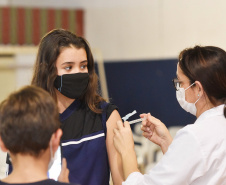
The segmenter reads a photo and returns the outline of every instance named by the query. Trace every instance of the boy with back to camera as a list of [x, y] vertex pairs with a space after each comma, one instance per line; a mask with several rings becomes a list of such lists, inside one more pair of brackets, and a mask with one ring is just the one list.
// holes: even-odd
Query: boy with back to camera
[[18, 184], [23, 185], [68, 185], [68, 183], [62, 183], [64, 182], [68, 182], [68, 176], [69, 172], [66, 165], [66, 160], [63, 158], [61, 173], [57, 181], [50, 179], [48, 179], [47, 172], [53, 161], [55, 153], [59, 145], [62, 132], [60, 126], [58, 110], [54, 100], [46, 91], [38, 87], [32, 86], [27, 86], [13, 93], [0, 104], [0, 146], [3, 152], [9, 152], [12, 161], [13, 169], [12, 173], [7, 177], [0, 180], [0, 185], [14, 185]]

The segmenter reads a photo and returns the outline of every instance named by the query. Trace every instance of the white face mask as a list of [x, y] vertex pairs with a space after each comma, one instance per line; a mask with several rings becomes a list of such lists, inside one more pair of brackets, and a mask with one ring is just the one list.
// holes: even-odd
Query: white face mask
[[182, 88], [178, 88], [178, 90], [176, 92], [176, 97], [181, 107], [186, 111], [196, 116], [197, 109], [196, 108], [195, 104], [199, 101], [200, 97], [197, 99], [195, 103], [190, 103], [185, 100], [185, 91], [191, 87], [191, 86], [195, 84], [194, 82], [193, 84], [192, 84], [187, 88], [186, 89]]

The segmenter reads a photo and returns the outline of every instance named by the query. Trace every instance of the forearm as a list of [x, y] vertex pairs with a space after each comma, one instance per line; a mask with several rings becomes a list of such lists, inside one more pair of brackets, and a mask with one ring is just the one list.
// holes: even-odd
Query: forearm
[[123, 170], [125, 181], [129, 175], [134, 172], [139, 172], [137, 161], [137, 159], [136, 154], [134, 150], [128, 152], [127, 153], [121, 154], [123, 167]]
[[167, 151], [169, 146], [172, 142], [173, 139], [171, 135], [170, 134], [164, 139], [163, 139], [160, 145], [161, 149], [164, 155]]

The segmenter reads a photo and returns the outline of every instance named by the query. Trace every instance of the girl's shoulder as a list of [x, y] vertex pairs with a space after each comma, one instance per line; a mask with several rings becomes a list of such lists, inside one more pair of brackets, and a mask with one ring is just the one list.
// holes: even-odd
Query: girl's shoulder
[[104, 101], [105, 102], [101, 102], [100, 105], [101, 109], [103, 109], [103, 112], [106, 113], [106, 118], [108, 119], [114, 110], [117, 110], [118, 112], [118, 108], [115, 104], [106, 102]]

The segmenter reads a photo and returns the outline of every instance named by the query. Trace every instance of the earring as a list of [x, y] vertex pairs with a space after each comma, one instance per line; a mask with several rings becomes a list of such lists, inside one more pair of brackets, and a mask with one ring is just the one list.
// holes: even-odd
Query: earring
[[199, 98], [199, 93], [198, 96]]

